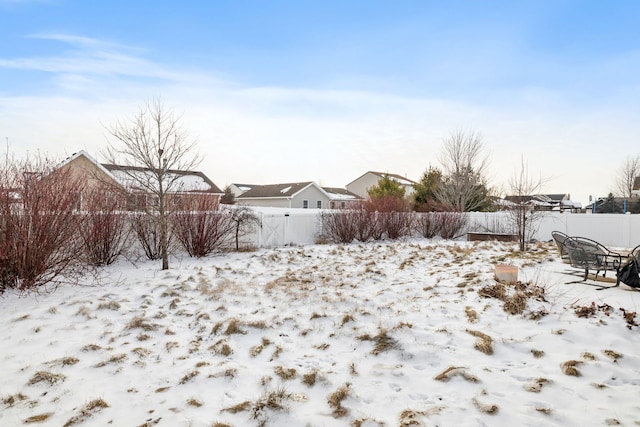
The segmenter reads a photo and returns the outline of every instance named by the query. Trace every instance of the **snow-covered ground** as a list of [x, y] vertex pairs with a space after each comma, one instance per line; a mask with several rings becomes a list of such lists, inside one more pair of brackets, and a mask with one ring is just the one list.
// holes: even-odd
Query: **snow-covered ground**
[[[104, 270], [102, 280], [81, 286], [64, 286], [49, 294], [20, 297], [9, 292], [0, 298], [0, 425], [93, 426], [533, 426], [639, 425], [640, 421], [640, 351], [639, 322], [640, 294], [625, 286], [609, 290], [565, 282], [577, 279], [550, 244], [541, 244], [526, 256], [519, 256], [511, 244], [420, 240], [407, 242], [289, 247], [219, 255], [204, 259], [174, 260], [171, 270], [160, 271], [157, 261], [133, 265], [123, 262]], [[519, 266], [520, 285], [503, 286], [494, 281], [494, 264], [509, 263]]]

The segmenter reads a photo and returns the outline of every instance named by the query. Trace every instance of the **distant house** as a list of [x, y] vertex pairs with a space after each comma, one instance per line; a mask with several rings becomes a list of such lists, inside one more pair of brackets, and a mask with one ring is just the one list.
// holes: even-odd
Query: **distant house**
[[247, 184], [233, 183], [229, 185], [229, 186], [235, 198], [239, 197], [239, 196], [257, 186], [258, 185], [251, 184]]
[[[117, 197], [122, 196], [122, 208], [130, 210], [142, 210], [153, 203], [153, 194], [147, 189], [140, 185], [140, 180], [131, 178], [138, 175], [143, 181], [146, 175], [151, 175], [152, 171], [148, 168], [99, 163], [84, 151], [79, 151], [63, 161], [56, 169], [70, 169], [72, 173], [79, 177], [86, 179], [87, 185], [85, 192], [98, 189]], [[213, 199], [214, 206], [218, 205], [220, 197], [224, 194], [204, 173], [196, 171], [167, 170], [167, 174], [171, 179], [175, 179], [173, 186], [173, 190], [170, 194], [172, 203], [177, 206], [183, 201], [194, 195], [205, 195]]]
[[387, 176], [391, 179], [399, 183], [405, 190], [405, 196], [411, 196], [415, 190], [414, 185], [418, 183], [405, 177], [395, 174], [369, 171], [364, 174], [345, 186], [347, 190], [363, 198], [368, 198], [368, 190], [372, 187], [377, 186], [380, 180], [385, 176]]
[[518, 196], [505, 196], [502, 205], [507, 207], [511, 204], [527, 204], [532, 206], [534, 210], [563, 211], [578, 211], [582, 209], [581, 203], [577, 202], [571, 202], [569, 194], [536, 194], [538, 195]]
[[316, 183], [311, 181], [303, 182], [276, 184], [254, 186], [236, 198], [238, 204], [246, 206], [278, 207], [285, 208], [320, 209], [347, 207], [351, 204], [361, 200], [357, 195], [351, 193], [346, 190], [331, 188], [323, 188]]
[[599, 198], [585, 207], [585, 211], [597, 214], [614, 213], [629, 213], [636, 214], [640, 213], [640, 199], [636, 197], [627, 198], [623, 197], [608, 197], [604, 198]]
[[339, 209], [350, 208], [359, 206], [363, 199], [363, 198], [347, 190], [342, 188], [326, 187], [322, 187], [325, 192], [329, 195], [330, 201], [329, 209]]

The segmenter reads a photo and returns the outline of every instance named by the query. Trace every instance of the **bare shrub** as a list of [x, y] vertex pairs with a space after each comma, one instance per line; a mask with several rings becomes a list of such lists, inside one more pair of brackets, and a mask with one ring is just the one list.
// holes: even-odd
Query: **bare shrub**
[[200, 258], [222, 249], [229, 247], [236, 230], [236, 225], [230, 211], [217, 211], [217, 205], [216, 200], [206, 195], [193, 196], [187, 210], [175, 213], [170, 217], [171, 228], [177, 239], [190, 256]]
[[46, 161], [40, 159], [21, 163], [8, 161], [0, 172], [0, 293], [11, 288], [24, 292], [38, 290], [46, 285], [53, 285], [72, 278], [83, 272], [84, 267], [78, 254], [81, 250], [77, 232], [82, 226], [82, 217], [76, 211], [86, 181], [74, 175], [70, 169], [55, 169]]
[[128, 240], [129, 230], [126, 214], [119, 210], [119, 199], [117, 194], [110, 194], [107, 189], [101, 188], [85, 196], [83, 203], [85, 214], [85, 224], [80, 233], [85, 249], [88, 262], [92, 265], [97, 266], [109, 265], [115, 262], [124, 251]]
[[131, 226], [148, 260], [156, 260], [161, 258], [161, 248], [160, 227], [158, 221], [153, 217], [141, 212], [136, 212], [131, 217]]
[[341, 209], [328, 212], [323, 212], [321, 216], [321, 234], [326, 241], [334, 243], [350, 243], [358, 237], [358, 231], [360, 227], [359, 221], [362, 215], [359, 209]]
[[420, 212], [415, 214], [414, 221], [414, 228], [422, 237], [427, 238], [432, 238], [440, 233], [440, 228], [441, 224], [438, 220], [438, 216], [436, 212]]
[[409, 202], [404, 197], [384, 196], [366, 201], [364, 207], [375, 219], [373, 223], [373, 239], [379, 240], [385, 237], [389, 239], [394, 240], [411, 235], [413, 220], [413, 213]]
[[452, 239], [460, 236], [462, 231], [464, 230], [468, 222], [468, 216], [462, 212], [436, 212], [435, 216], [438, 226], [440, 236], [444, 239]]

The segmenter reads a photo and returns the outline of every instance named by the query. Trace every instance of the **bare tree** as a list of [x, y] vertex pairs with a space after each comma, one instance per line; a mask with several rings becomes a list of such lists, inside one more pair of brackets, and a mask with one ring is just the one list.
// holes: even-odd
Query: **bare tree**
[[156, 100], [143, 105], [137, 114], [127, 121], [120, 121], [107, 129], [115, 140], [110, 142], [105, 156], [109, 162], [133, 168], [123, 170], [129, 182], [127, 186], [131, 189], [147, 193], [154, 197], [154, 203], [146, 207], [146, 213], [159, 227], [160, 247], [163, 271], [169, 268], [168, 255], [169, 240], [168, 219], [171, 209], [167, 195], [180, 190], [179, 185], [180, 175], [172, 172], [178, 170], [191, 170], [201, 162], [200, 156], [194, 152], [195, 142], [189, 139], [187, 133], [180, 123], [181, 117], [172, 110], [165, 107], [161, 101]]
[[488, 156], [485, 152], [481, 135], [474, 131], [455, 130], [444, 140], [443, 151], [439, 159], [442, 166], [443, 178], [435, 193], [438, 201], [452, 210], [460, 212], [479, 210], [486, 204], [488, 194], [486, 174], [488, 166]]
[[529, 173], [528, 166], [525, 161], [521, 158], [521, 165], [519, 170], [515, 171], [509, 182], [508, 186], [511, 193], [513, 204], [508, 207], [512, 224], [518, 236], [519, 248], [521, 252], [526, 251], [528, 241], [535, 231], [535, 225], [543, 215], [543, 211], [536, 210], [532, 203], [532, 196], [539, 194], [542, 187], [546, 180], [541, 177], [533, 178]]
[[622, 197], [630, 198], [632, 196], [632, 192], [635, 180], [640, 177], [640, 154], [635, 156], [628, 156], [625, 161], [622, 167], [618, 172], [615, 183], [617, 193]]

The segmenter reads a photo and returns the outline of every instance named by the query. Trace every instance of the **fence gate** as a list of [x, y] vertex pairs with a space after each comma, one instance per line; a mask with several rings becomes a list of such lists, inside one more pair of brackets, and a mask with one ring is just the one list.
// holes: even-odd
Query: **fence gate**
[[273, 247], [285, 245], [286, 221], [288, 217], [281, 215], [273, 215], [263, 214], [261, 218], [261, 227], [259, 231], [259, 247]]

